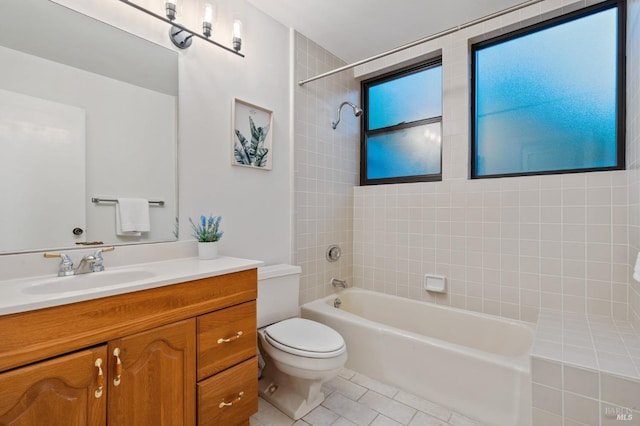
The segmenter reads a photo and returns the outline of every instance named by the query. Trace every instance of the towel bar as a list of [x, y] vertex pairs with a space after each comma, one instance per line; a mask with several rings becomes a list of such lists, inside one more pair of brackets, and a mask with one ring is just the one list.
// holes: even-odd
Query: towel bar
[[[103, 203], [117, 203], [117, 199], [107, 199], [103, 198], [91, 197], [91, 202], [96, 204]], [[151, 201], [150, 199], [149, 204], [151, 205], [164, 206], [165, 202], [163, 201]]]

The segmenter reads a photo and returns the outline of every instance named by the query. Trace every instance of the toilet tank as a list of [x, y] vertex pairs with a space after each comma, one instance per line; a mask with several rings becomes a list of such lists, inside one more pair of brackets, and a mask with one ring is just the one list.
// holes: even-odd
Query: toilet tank
[[259, 267], [258, 269], [257, 327], [263, 327], [285, 319], [299, 316], [299, 291], [301, 268], [298, 266], [282, 264]]

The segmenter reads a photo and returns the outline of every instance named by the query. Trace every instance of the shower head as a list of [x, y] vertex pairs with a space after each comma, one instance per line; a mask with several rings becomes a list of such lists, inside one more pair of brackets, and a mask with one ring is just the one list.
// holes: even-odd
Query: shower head
[[343, 101], [340, 105], [337, 110], [337, 120], [332, 122], [331, 124], [334, 131], [337, 127], [340, 121], [340, 116], [341, 110], [343, 106], [348, 105], [352, 107], [355, 117], [359, 117], [363, 114], [363, 110], [354, 104], [348, 101]]

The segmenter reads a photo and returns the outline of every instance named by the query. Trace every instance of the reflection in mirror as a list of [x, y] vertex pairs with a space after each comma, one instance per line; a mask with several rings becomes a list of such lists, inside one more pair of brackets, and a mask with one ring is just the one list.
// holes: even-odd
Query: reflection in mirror
[[[177, 53], [47, 0], [8, 1], [0, 15], [0, 171], [0, 253], [4, 253], [75, 247], [80, 243], [99, 241], [109, 245], [175, 240], [177, 236], [177, 125], [178, 65]], [[126, 233], [116, 229], [116, 202], [92, 203], [91, 198], [105, 199], [134, 198], [165, 202], [148, 205], [148, 216], [142, 208], [142, 222], [148, 217], [148, 231]]]

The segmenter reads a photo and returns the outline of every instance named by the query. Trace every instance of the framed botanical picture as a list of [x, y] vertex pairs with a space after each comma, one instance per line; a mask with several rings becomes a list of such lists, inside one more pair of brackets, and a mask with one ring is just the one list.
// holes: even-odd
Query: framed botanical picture
[[273, 154], [272, 149], [272, 111], [244, 101], [236, 98], [233, 102], [232, 121], [233, 119], [232, 127], [233, 131], [232, 138], [232, 165], [250, 167], [265, 170], [271, 170]]

